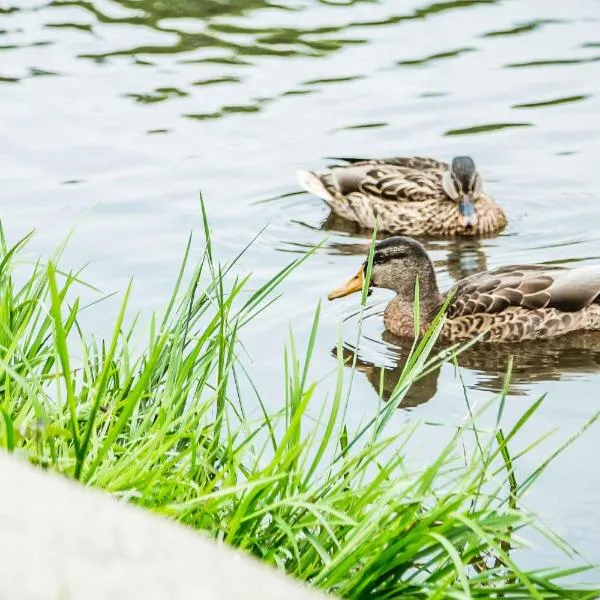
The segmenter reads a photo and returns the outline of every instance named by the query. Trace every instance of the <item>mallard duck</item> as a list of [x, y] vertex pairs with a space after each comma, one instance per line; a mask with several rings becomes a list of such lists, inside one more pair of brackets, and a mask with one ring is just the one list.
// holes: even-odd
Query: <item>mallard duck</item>
[[451, 165], [431, 158], [417, 157], [375, 159], [343, 158], [350, 164], [333, 166], [323, 171], [298, 171], [298, 180], [306, 190], [322, 198], [329, 205], [333, 212], [368, 229], [374, 229], [376, 221], [379, 230], [394, 234], [443, 236], [454, 235], [476, 235], [497, 232], [506, 226], [506, 215], [497, 203], [483, 191], [483, 180], [470, 156], [453, 157]]
[[[441, 339], [451, 342], [470, 339], [482, 333], [482, 340], [492, 342], [512, 342], [524, 340], [550, 338], [579, 330], [600, 331], [600, 265], [575, 268], [546, 265], [510, 265], [474, 274], [459, 281], [445, 295], [439, 292], [433, 265], [422, 245], [411, 238], [396, 236], [378, 243], [375, 248], [369, 286], [389, 289], [397, 293], [384, 310], [384, 324], [386, 329], [401, 337], [414, 337], [413, 306], [417, 277], [419, 282], [420, 330], [423, 334], [451, 293], [441, 334]], [[366, 261], [355, 276], [328, 296], [331, 301], [362, 289], [366, 270]]]

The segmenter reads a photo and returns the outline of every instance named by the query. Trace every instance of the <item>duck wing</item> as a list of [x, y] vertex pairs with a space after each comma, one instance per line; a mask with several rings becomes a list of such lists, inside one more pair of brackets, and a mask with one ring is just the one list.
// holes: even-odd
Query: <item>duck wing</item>
[[553, 308], [566, 312], [575, 312], [595, 302], [600, 303], [600, 265], [576, 268], [542, 265], [512, 265], [472, 275], [459, 281], [454, 288], [454, 296], [449, 305], [448, 314], [450, 318], [479, 313], [498, 313], [510, 307], [519, 307], [532, 310], [536, 309]]
[[445, 197], [442, 185], [442, 177], [446, 168], [439, 160], [418, 158], [403, 158], [362, 161], [358, 159], [352, 165], [332, 167], [330, 172], [332, 183], [339, 193], [345, 196], [357, 192], [365, 195], [373, 199], [401, 202], [422, 201]]
[[[373, 159], [354, 157], [325, 157], [329, 160], [343, 161], [355, 165], [390, 165], [409, 168], [409, 169], [425, 171], [432, 170], [437, 170], [443, 172], [449, 168], [449, 164], [429, 157], [411, 156], [413, 157], [393, 157]], [[333, 168], [340, 165], [331, 165], [328, 167]]]

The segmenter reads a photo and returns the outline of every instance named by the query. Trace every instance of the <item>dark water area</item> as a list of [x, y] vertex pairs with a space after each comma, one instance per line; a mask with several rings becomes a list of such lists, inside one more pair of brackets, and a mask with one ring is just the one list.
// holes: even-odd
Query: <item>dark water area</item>
[[[477, 240], [426, 240], [442, 290], [470, 272], [516, 262], [556, 262], [581, 265], [600, 262], [600, 2], [596, 0], [493, 0], [438, 2], [419, 0], [289, 0], [278, 2], [259, 0], [112, 0], [66, 1], [0, 0], [0, 191], [2, 221], [11, 239], [35, 227], [39, 230], [32, 251], [47, 254], [75, 227], [65, 258], [74, 267], [89, 262], [86, 278], [106, 291], [122, 290], [135, 274], [134, 307], [144, 310], [160, 308], [176, 275], [190, 229], [201, 231], [200, 190], [207, 204], [216, 250], [222, 258], [234, 256], [259, 230], [266, 229], [241, 260], [240, 269], [262, 281], [324, 239], [322, 247], [283, 285], [284, 296], [245, 332], [244, 340], [258, 386], [274, 409], [282, 404], [282, 350], [290, 323], [301, 344], [306, 338], [318, 300], [324, 301], [313, 371], [315, 380], [335, 371], [332, 350], [341, 334], [347, 353], [357, 350], [359, 371], [354, 378], [348, 419], [357, 425], [375, 410], [383, 366], [386, 396], [399, 376], [407, 350], [383, 332], [381, 316], [390, 293], [377, 290], [370, 298], [360, 341], [356, 345], [357, 297], [327, 304], [324, 296], [358, 269], [368, 245], [369, 235], [330, 215], [322, 201], [300, 190], [294, 171], [327, 165], [326, 156], [385, 156], [418, 154], [447, 160], [457, 154], [473, 155], [491, 193], [509, 214], [509, 225], [501, 235]], [[466, 414], [465, 391], [474, 406], [487, 402], [503, 386], [505, 369], [512, 356], [515, 364], [504, 417], [511, 423], [543, 393], [548, 397], [520, 441], [521, 446], [557, 428], [556, 434], [522, 461], [533, 468], [600, 408], [600, 338], [586, 334], [560, 341], [468, 350], [455, 365], [448, 361], [418, 382], [388, 427], [424, 420], [417, 453], [434, 452], [443, 442], [440, 430], [461, 423]], [[556, 461], [528, 497], [528, 505], [593, 561], [600, 562], [600, 474], [594, 465], [600, 442], [593, 429]], [[100, 329], [115, 316], [96, 311], [91, 323]]]

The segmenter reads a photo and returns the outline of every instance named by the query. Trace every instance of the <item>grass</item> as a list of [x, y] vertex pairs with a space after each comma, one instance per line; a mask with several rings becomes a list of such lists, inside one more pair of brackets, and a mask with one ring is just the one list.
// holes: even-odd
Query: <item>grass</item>
[[[124, 293], [112, 334], [106, 339], [95, 338], [82, 329], [81, 273], [64, 273], [59, 267], [59, 256], [29, 266], [18, 259], [29, 238], [11, 246], [0, 236], [0, 446], [46, 469], [55, 471], [191, 526], [254, 555], [304, 581], [345, 598], [590, 598], [598, 596], [600, 587], [574, 584], [585, 565], [575, 567], [566, 545], [543, 529], [536, 517], [523, 509], [521, 495], [534, 483], [549, 461], [517, 482], [517, 464], [527, 450], [511, 451], [516, 433], [525, 428], [542, 401], [537, 401], [508, 432], [501, 429], [504, 394], [487, 408], [497, 411], [496, 428], [479, 432], [475, 413], [449, 440], [437, 457], [416, 468], [406, 450], [417, 425], [390, 434], [386, 425], [413, 382], [437, 360], [430, 356], [442, 320], [416, 345], [390, 401], [377, 406], [371, 420], [355, 431], [350, 429], [345, 418], [353, 373], [344, 367], [341, 350], [334, 375], [319, 383], [309, 377], [321, 312], [318, 306], [305, 350], [299, 351], [292, 335], [282, 354], [284, 371], [280, 412], [267, 408], [254, 384], [239, 341], [239, 332], [275, 300], [279, 284], [310, 255], [299, 258], [267, 282], [250, 292], [248, 277], [234, 276], [236, 260], [221, 266], [213, 256], [207, 222], [201, 260], [192, 261], [192, 242], [186, 247], [171, 299], [160, 313], [141, 326], [128, 313], [129, 289]], [[529, 528], [539, 528], [548, 542], [565, 551], [565, 568], [532, 569], [521, 566], [523, 540]]]

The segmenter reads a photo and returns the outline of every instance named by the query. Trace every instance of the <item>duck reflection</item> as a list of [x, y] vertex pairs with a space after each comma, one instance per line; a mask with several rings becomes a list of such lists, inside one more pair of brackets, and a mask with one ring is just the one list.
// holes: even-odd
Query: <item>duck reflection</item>
[[[491, 392], [500, 392], [504, 386], [505, 377], [511, 357], [513, 361], [508, 393], [516, 396], [525, 395], [532, 384], [551, 381], [567, 380], [586, 375], [600, 372], [600, 335], [596, 332], [577, 332], [557, 338], [527, 341], [516, 344], [475, 344], [455, 356], [459, 367], [472, 371], [475, 375], [475, 382], [470, 388]], [[410, 344], [387, 331], [382, 333], [382, 340], [389, 351], [385, 355], [394, 357], [394, 363], [392, 367], [378, 365], [358, 356], [356, 360], [357, 370], [364, 373], [378, 395], [388, 402], [401, 376], [410, 352]], [[398, 408], [411, 408], [428, 401], [436, 394], [442, 365], [438, 364], [415, 382], [400, 404]], [[346, 365], [351, 366], [355, 350], [346, 346], [343, 350]], [[451, 349], [440, 347], [436, 348], [442, 358]], [[451, 354], [444, 359], [447, 363], [455, 360]]]
[[[346, 346], [342, 348], [344, 364], [350, 368], [355, 359], [356, 370], [363, 373], [374, 389], [378, 397], [380, 396], [386, 402], [390, 400], [405, 367], [410, 351], [410, 343], [402, 347], [395, 346], [393, 353], [398, 358], [394, 365], [390, 367], [377, 365], [360, 357], [360, 352], [355, 358], [355, 351], [351, 348]], [[425, 374], [415, 381], [405, 395], [398, 407], [406, 409], [413, 408], [430, 400], [437, 392], [438, 379], [441, 367], [436, 365], [433, 370]], [[337, 348], [332, 348], [332, 354], [337, 357]]]
[[[485, 249], [481, 242], [486, 236], [481, 236], [477, 238], [467, 238], [459, 237], [436, 240], [429, 238], [416, 237], [429, 253], [446, 252], [444, 258], [433, 260], [436, 271], [445, 270], [455, 282], [469, 275], [488, 269]], [[343, 232], [356, 237], [364, 238], [366, 242], [354, 242], [350, 243], [336, 242], [331, 243], [329, 247], [335, 254], [350, 255], [368, 255], [372, 233], [362, 229], [355, 224], [331, 213], [320, 226], [322, 230]], [[384, 239], [390, 235], [379, 233], [376, 239]]]
[[517, 344], [477, 344], [457, 356], [459, 366], [473, 371], [477, 374], [476, 389], [498, 392], [502, 389], [507, 369], [512, 356], [513, 362], [509, 392], [514, 395], [523, 395], [528, 392], [531, 384], [552, 381], [568, 380], [588, 374], [600, 372], [600, 335], [596, 332], [575, 332], [564, 336], [543, 340], [534, 340], [524, 341]]

